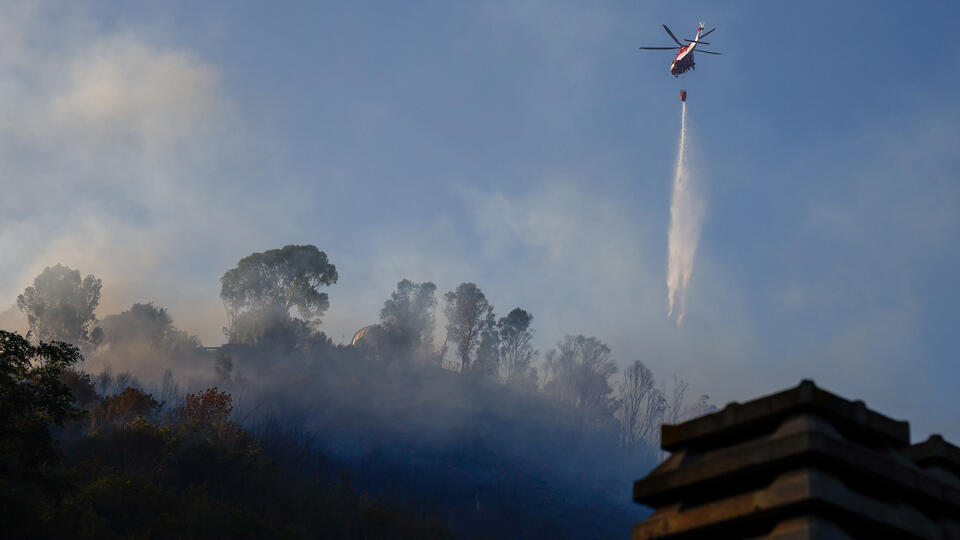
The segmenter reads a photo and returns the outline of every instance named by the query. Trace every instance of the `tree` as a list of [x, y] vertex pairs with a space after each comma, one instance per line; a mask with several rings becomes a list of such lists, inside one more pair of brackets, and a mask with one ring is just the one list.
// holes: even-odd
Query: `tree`
[[500, 370], [500, 337], [495, 324], [492, 312], [484, 321], [481, 328], [479, 340], [474, 361], [471, 369], [478, 375], [491, 379], [496, 379]]
[[94, 382], [88, 373], [75, 369], [69, 368], [64, 370], [59, 378], [62, 383], [67, 386], [74, 397], [76, 405], [82, 408], [86, 408], [98, 402], [100, 398], [95, 389]]
[[138, 379], [133, 374], [128, 371], [124, 371], [114, 375], [112, 367], [108, 364], [92, 379], [96, 393], [102, 396], [106, 396], [118, 394], [128, 387], [140, 387], [141, 385]]
[[89, 340], [95, 341], [99, 333], [91, 328], [96, 321], [94, 312], [99, 303], [102, 284], [100, 280], [91, 275], [82, 278], [79, 271], [58, 264], [53, 267], [47, 267], [35, 278], [32, 286], [26, 288], [17, 299], [18, 308], [27, 316], [30, 330], [39, 341], [63, 341], [77, 345], [83, 344]]
[[[329, 306], [328, 295], [318, 288], [336, 283], [338, 276], [335, 266], [329, 262], [326, 254], [312, 245], [289, 245], [282, 248], [252, 254], [240, 260], [237, 266], [224, 274], [221, 279], [221, 297], [226, 307], [230, 326], [226, 332], [232, 343], [258, 344], [262, 341], [277, 341], [298, 339], [310, 334], [320, 324], [320, 318]], [[296, 307], [299, 321], [291, 319], [290, 311]]]
[[112, 424], [122, 426], [129, 424], [138, 418], [149, 416], [161, 407], [161, 403], [155, 400], [152, 395], [140, 389], [127, 386], [121, 393], [105, 397], [102, 402], [93, 410], [92, 419], [92, 426], [96, 429]]
[[659, 427], [663, 422], [663, 417], [668, 405], [662, 391], [656, 388], [652, 372], [638, 360], [624, 371], [619, 390], [620, 401], [621, 445], [628, 450], [639, 448], [643, 450], [655, 450], [656, 446], [655, 436]]
[[517, 307], [506, 316], [499, 319], [497, 326], [500, 348], [500, 369], [502, 379], [509, 384], [526, 381], [529, 377], [532, 361], [538, 354], [531, 344], [534, 332], [530, 327], [533, 316], [525, 310]]
[[61, 425], [67, 420], [79, 417], [82, 413], [74, 404], [75, 400], [70, 388], [60, 379], [68, 368], [82, 359], [77, 347], [64, 342], [32, 344], [19, 334], [0, 331], [0, 457], [0, 477], [29, 474], [43, 465], [57, 461], [56, 447], [49, 430], [50, 424]]
[[43, 524], [49, 510], [57, 503], [56, 492], [63, 481], [51, 473], [51, 466], [62, 458], [50, 431], [51, 424], [61, 426], [67, 421], [81, 416], [69, 387], [61, 379], [70, 366], [80, 361], [80, 353], [76, 346], [61, 342], [31, 344], [27, 339], [15, 333], [0, 331], [0, 521], [4, 537], [46, 537]]
[[686, 394], [689, 384], [674, 374], [673, 381], [673, 386], [666, 409], [665, 417], [667, 423], [674, 424], [679, 423], [686, 413], [685, 408]]
[[717, 411], [717, 407], [714, 405], [709, 403], [709, 395], [701, 395], [698, 401], [685, 409], [683, 416], [683, 418], [688, 419], [696, 418], [700, 416], [713, 413]]
[[211, 387], [197, 393], [188, 393], [185, 397], [184, 403], [176, 408], [173, 412], [174, 418], [178, 421], [180, 433], [186, 436], [192, 436], [202, 435], [201, 439], [210, 440], [210, 435], [216, 434], [219, 443], [225, 443], [242, 447], [244, 452], [258, 452], [258, 445], [256, 440], [237, 423], [229, 419], [234, 410], [233, 399], [230, 393], [220, 390], [216, 387]]
[[447, 292], [444, 296], [445, 304], [444, 312], [447, 319], [447, 340], [451, 340], [457, 343], [456, 353], [461, 362], [461, 371], [465, 371], [471, 364], [471, 358], [474, 352], [479, 346], [484, 330], [493, 325], [494, 321], [493, 307], [489, 303], [483, 293], [477, 285], [465, 282], [460, 284], [454, 291]]
[[615, 400], [611, 397], [612, 391], [608, 379], [618, 370], [608, 346], [596, 338], [580, 335], [574, 336], [566, 335], [558, 344], [557, 348], [548, 352], [546, 359], [547, 380], [544, 389], [549, 395], [582, 411], [588, 422], [597, 423], [604, 423], [614, 410]]
[[232, 318], [230, 326], [226, 331], [229, 343], [256, 346], [269, 346], [278, 347], [288, 352], [298, 348], [300, 344], [306, 342], [315, 333], [315, 326], [298, 318], [291, 317], [288, 311], [276, 306], [266, 306], [242, 312]]
[[219, 391], [217, 387], [212, 387], [197, 393], [190, 393], [186, 395], [184, 404], [177, 410], [177, 414], [186, 424], [207, 428], [217, 428], [229, 422], [229, 416], [233, 409], [232, 396], [224, 391]]
[[433, 310], [436, 305], [435, 293], [436, 287], [432, 282], [415, 283], [403, 278], [397, 285], [397, 289], [385, 303], [380, 312], [380, 325], [382, 332], [378, 344], [389, 349], [380, 352], [396, 356], [405, 362], [415, 358], [430, 358], [434, 356], [433, 332], [435, 323]]
[[165, 308], [158, 307], [151, 303], [135, 303], [126, 311], [105, 317], [100, 326], [103, 332], [102, 345], [113, 346], [139, 345], [145, 344], [154, 350], [172, 354], [187, 351], [193, 351], [201, 346], [198, 338], [176, 328], [172, 323], [172, 319]]

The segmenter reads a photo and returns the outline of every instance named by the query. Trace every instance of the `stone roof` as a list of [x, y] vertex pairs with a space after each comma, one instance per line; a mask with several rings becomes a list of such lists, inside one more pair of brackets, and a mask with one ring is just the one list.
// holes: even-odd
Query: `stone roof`
[[634, 500], [656, 509], [648, 519], [634, 527], [633, 539], [676, 538], [875, 538], [895, 536], [910, 538], [960, 538], [960, 450], [937, 436], [921, 444], [909, 446], [909, 423], [895, 420], [867, 408], [863, 402], [847, 400], [816, 387], [812, 381], [803, 381], [799, 386], [742, 404], [732, 403], [720, 411], [677, 425], [662, 426], [662, 447], [673, 454], [634, 486]]

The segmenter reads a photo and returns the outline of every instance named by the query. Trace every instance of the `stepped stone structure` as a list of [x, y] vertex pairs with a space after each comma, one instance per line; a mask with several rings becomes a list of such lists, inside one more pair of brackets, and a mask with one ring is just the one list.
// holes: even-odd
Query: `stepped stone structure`
[[654, 513], [633, 528], [633, 540], [724, 538], [775, 539], [848, 539], [873, 538], [960, 539], [960, 449], [934, 434], [925, 442], [910, 446], [909, 425], [868, 409], [862, 401], [849, 401], [821, 389], [806, 379], [797, 387], [742, 404], [731, 403], [721, 411], [675, 425], [662, 426], [662, 448], [672, 455], [634, 486], [634, 501], [655, 508]]

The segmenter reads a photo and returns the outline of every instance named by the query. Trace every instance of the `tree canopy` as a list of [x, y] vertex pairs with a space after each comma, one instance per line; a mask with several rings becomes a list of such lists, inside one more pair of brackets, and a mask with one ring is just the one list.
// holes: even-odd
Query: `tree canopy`
[[79, 345], [95, 336], [91, 331], [96, 319], [94, 312], [99, 303], [102, 281], [91, 275], [81, 278], [80, 271], [58, 264], [53, 267], [47, 267], [35, 278], [32, 286], [27, 287], [17, 299], [18, 308], [27, 316], [30, 329], [37, 339], [44, 341], [63, 341]]
[[76, 346], [63, 342], [32, 344], [19, 334], [0, 331], [0, 457], [0, 472], [9, 474], [26, 473], [56, 459], [55, 445], [49, 431], [50, 424], [62, 425], [64, 421], [76, 417], [79, 411], [74, 405], [74, 397], [69, 387], [60, 380], [63, 372], [82, 359]]
[[171, 352], [181, 351], [187, 349], [195, 349], [201, 345], [198, 338], [176, 328], [167, 310], [152, 303], [134, 303], [129, 310], [105, 317], [100, 324], [103, 332], [103, 344], [116, 346], [128, 343], [145, 343], [150, 345], [153, 349]]
[[383, 332], [382, 338], [393, 354], [399, 355], [404, 360], [409, 360], [417, 356], [426, 358], [434, 356], [433, 329], [435, 323], [433, 310], [436, 305], [435, 291], [436, 287], [432, 282], [417, 283], [404, 279], [397, 284], [397, 288], [385, 302], [380, 312], [380, 326]]
[[457, 343], [457, 356], [461, 363], [461, 371], [465, 370], [471, 366], [471, 356], [479, 347], [485, 331], [490, 329], [494, 324], [493, 306], [489, 303], [481, 289], [474, 283], [465, 282], [460, 284], [454, 291], [447, 292], [444, 296], [445, 303], [444, 312], [447, 319], [447, 339]]
[[499, 319], [497, 325], [500, 347], [500, 368], [503, 380], [509, 383], [526, 382], [529, 378], [532, 362], [538, 352], [532, 347], [533, 331], [530, 327], [533, 317], [529, 312], [517, 307], [506, 316]]
[[[240, 260], [235, 268], [227, 271], [221, 278], [221, 296], [228, 314], [230, 327], [227, 332], [233, 342], [256, 342], [265, 335], [277, 333], [276, 329], [290, 325], [290, 310], [296, 308], [302, 323], [313, 329], [320, 323], [320, 318], [329, 307], [328, 295], [318, 289], [336, 283], [338, 276], [335, 265], [329, 262], [327, 255], [312, 245], [288, 245], [282, 248], [252, 254]], [[284, 335], [290, 333], [297, 334], [300, 330], [292, 328], [291, 332], [278, 332]]]

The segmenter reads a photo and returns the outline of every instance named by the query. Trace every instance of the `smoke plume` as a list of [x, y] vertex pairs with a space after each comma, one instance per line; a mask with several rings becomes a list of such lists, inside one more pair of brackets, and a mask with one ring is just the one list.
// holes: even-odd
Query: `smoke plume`
[[681, 131], [671, 204], [671, 220], [668, 236], [668, 265], [667, 276], [668, 298], [668, 317], [677, 311], [677, 325], [681, 326], [685, 313], [686, 292], [692, 275], [695, 255], [699, 240], [703, 218], [704, 204], [693, 184], [687, 162], [686, 154], [687, 136], [686, 103], [682, 102]]

